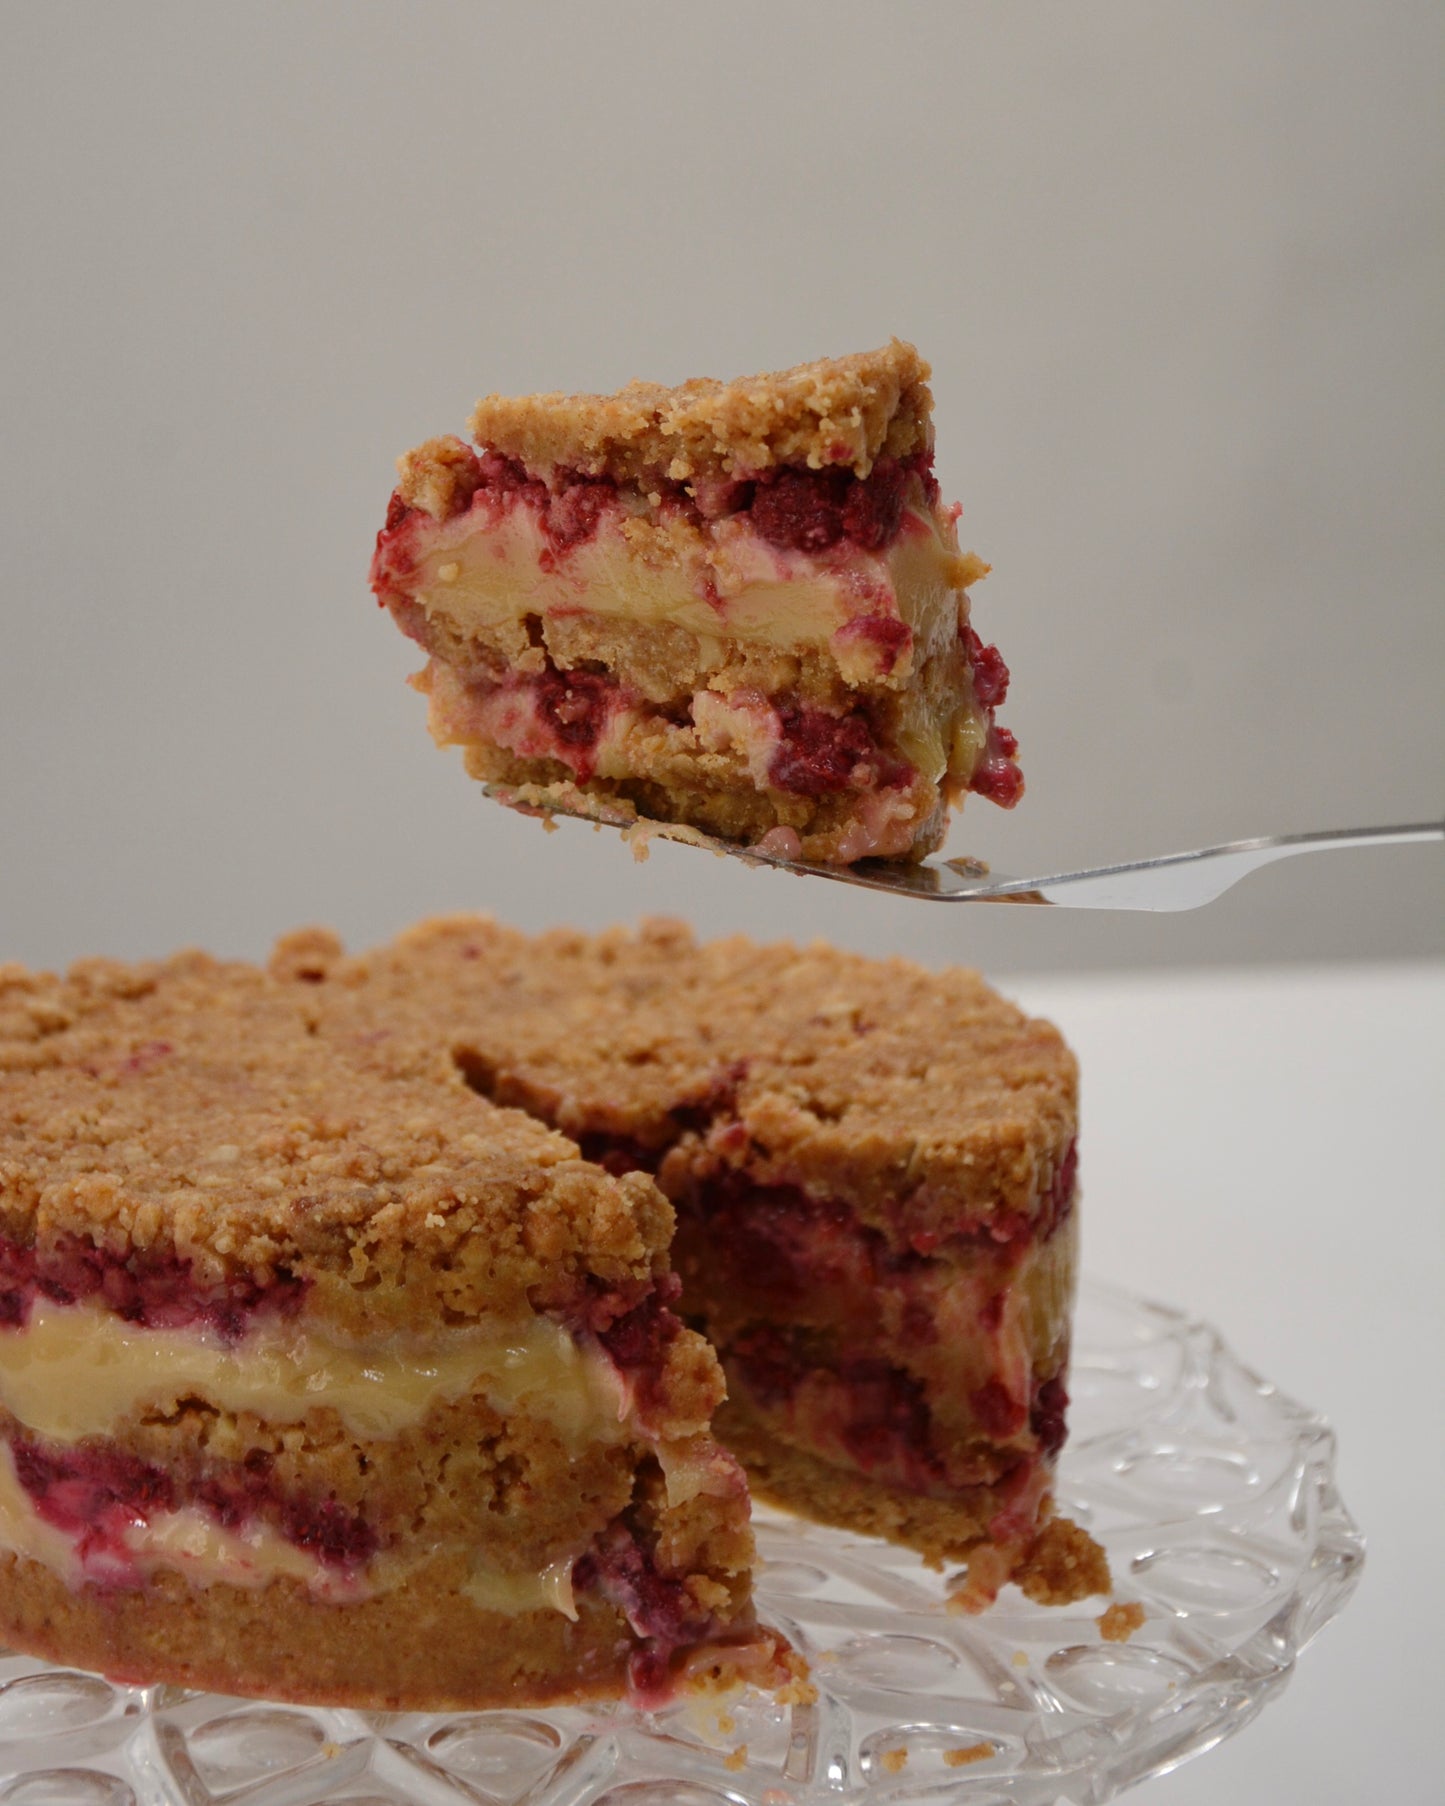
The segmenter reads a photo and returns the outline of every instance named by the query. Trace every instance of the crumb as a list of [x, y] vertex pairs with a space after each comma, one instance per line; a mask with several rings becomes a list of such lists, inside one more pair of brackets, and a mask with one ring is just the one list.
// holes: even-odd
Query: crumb
[[1027, 1597], [1046, 1606], [1072, 1603], [1087, 1596], [1109, 1592], [1112, 1586], [1107, 1559], [1101, 1547], [1087, 1532], [1067, 1519], [1053, 1518], [1043, 1527], [1012, 1577]]
[[884, 1750], [879, 1757], [881, 1767], [888, 1773], [894, 1775], [901, 1773], [908, 1763], [908, 1752], [906, 1748], [899, 1747]]
[[987, 1741], [981, 1741], [970, 1746], [951, 1748], [943, 1751], [942, 1759], [946, 1767], [955, 1768], [990, 1759], [997, 1753], [994, 1745]]
[[740, 1771], [746, 1767], [748, 1756], [748, 1745], [740, 1744], [729, 1754], [724, 1758], [723, 1765], [726, 1769], [735, 1772]]
[[1010, 1578], [1010, 1558], [1004, 1551], [984, 1542], [969, 1553], [965, 1569], [947, 1599], [947, 1610], [952, 1613], [978, 1614], [994, 1603], [1000, 1589]]
[[1013, 1653], [1011, 1660], [1014, 1667], [1021, 1668], [1026, 1668], [1029, 1664], [1029, 1657], [1026, 1651], [1018, 1650]]
[[1107, 1641], [1119, 1643], [1126, 1642], [1145, 1622], [1146, 1614], [1142, 1605], [1137, 1602], [1126, 1603], [1114, 1601], [1096, 1621], [1102, 1638]]
[[793, 1679], [777, 1690], [774, 1696], [778, 1704], [788, 1706], [810, 1706], [816, 1703], [818, 1696], [818, 1688], [811, 1682], [802, 1677]]
[[736, 1730], [736, 1718], [730, 1713], [725, 1712], [718, 1714], [717, 1727], [720, 1734], [729, 1735]]

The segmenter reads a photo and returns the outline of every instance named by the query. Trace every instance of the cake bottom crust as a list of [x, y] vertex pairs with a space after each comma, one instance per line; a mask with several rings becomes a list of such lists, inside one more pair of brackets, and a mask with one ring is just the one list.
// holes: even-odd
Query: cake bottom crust
[[967, 1571], [952, 1600], [961, 1609], [974, 1612], [990, 1605], [1003, 1583], [1016, 1578], [1033, 1597], [1044, 1597], [1033, 1577], [1041, 1557], [1058, 1549], [1061, 1529], [1073, 1548], [1068, 1569], [1052, 1561], [1047, 1603], [1062, 1604], [1111, 1590], [1107, 1560], [1098, 1545], [1070, 1522], [1051, 1517], [1050, 1468], [1040, 1461], [1022, 1489], [1004, 1484], [967, 1489], [946, 1500], [911, 1493], [829, 1465], [816, 1455], [780, 1441], [742, 1405], [729, 1400], [715, 1416], [715, 1432], [746, 1466], [752, 1497], [826, 1526], [884, 1538], [916, 1549], [930, 1568], [959, 1561]]
[[943, 843], [950, 792], [943, 798], [920, 784], [879, 798], [884, 817], [881, 827], [870, 824], [866, 799], [849, 796], [816, 798], [787, 796], [778, 792], [650, 780], [577, 779], [555, 760], [519, 758], [502, 748], [468, 744], [464, 756], [465, 770], [514, 807], [545, 816], [550, 809], [624, 827], [638, 824], [679, 840], [700, 837], [758, 849], [779, 857], [842, 865], [860, 858], [885, 855], [916, 864]]
[[[176, 1686], [237, 1696], [379, 1711], [433, 1711], [564, 1704], [626, 1693], [630, 1660], [639, 1646], [620, 1611], [601, 1600], [578, 1598], [576, 1622], [551, 1609], [507, 1615], [477, 1609], [462, 1592], [455, 1563], [434, 1562], [392, 1592], [341, 1607], [318, 1602], [292, 1580], [278, 1580], [256, 1590], [217, 1585], [201, 1590], [175, 1574], [159, 1573], [142, 1592], [73, 1588], [39, 1561], [0, 1553], [0, 1641], [52, 1661], [102, 1674], [120, 1684]], [[693, 1652], [679, 1681], [693, 1691], [749, 1680], [770, 1688], [794, 1678], [802, 1667], [778, 1634], [753, 1625]]]

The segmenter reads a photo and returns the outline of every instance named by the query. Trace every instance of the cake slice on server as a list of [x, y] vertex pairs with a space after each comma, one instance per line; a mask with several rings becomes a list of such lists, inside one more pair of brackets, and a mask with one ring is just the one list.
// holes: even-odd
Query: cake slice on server
[[943, 505], [934, 476], [929, 368], [912, 347], [896, 340], [880, 350], [724, 383], [699, 379], [672, 389], [637, 381], [615, 394], [484, 398], [470, 422], [475, 444], [439, 437], [406, 454], [371, 569], [374, 593], [430, 657], [414, 684], [428, 696], [433, 737], [464, 748], [468, 771], [521, 806], [660, 823], [788, 857], [843, 865], [864, 857], [919, 859], [942, 841], [949, 806], [970, 790], [1010, 807], [1023, 791], [1014, 737], [994, 720], [1009, 673], [971, 626], [968, 589], [989, 567], [958, 547], [957, 508]]

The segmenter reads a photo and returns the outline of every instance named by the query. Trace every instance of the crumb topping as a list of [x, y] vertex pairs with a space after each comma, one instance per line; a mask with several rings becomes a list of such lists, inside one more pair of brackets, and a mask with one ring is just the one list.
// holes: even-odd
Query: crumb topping
[[582, 1160], [574, 1144], [528, 1117], [480, 1098], [444, 1053], [418, 1059], [407, 1072], [385, 1071], [314, 1035], [310, 1012], [322, 975], [340, 947], [316, 932], [282, 943], [277, 976], [193, 953], [138, 967], [87, 960], [63, 978], [0, 967], [0, 1232], [19, 1248], [80, 1238], [103, 1252], [144, 1255], [148, 1267], [181, 1261], [203, 1286], [245, 1273], [261, 1288], [282, 1281], [314, 1286], [309, 1309], [357, 1331], [499, 1311], [571, 1306], [591, 1274], [609, 1285], [648, 1284], [664, 1266], [673, 1212], [645, 1174], [614, 1177]]
[[559, 468], [631, 482], [652, 475], [690, 484], [701, 478], [752, 475], [780, 466], [848, 469], [865, 478], [880, 454], [903, 458], [932, 448], [930, 369], [912, 345], [896, 339], [878, 350], [803, 364], [790, 369], [721, 381], [697, 378], [672, 388], [636, 380], [612, 395], [543, 394], [516, 398], [489, 395], [478, 403], [468, 426], [477, 442], [546, 475]]
[[741, 936], [700, 945], [680, 922], [654, 921], [592, 937], [562, 929], [531, 938], [479, 915], [422, 922], [392, 945], [339, 964], [319, 1001], [319, 1033], [358, 1040], [385, 1024], [386, 1039], [369, 1043], [369, 1057], [408, 1067], [432, 1058], [443, 1041], [483, 1095], [530, 1110], [573, 1137], [627, 1137], [659, 1151], [690, 1132], [717, 1161], [743, 1163], [759, 1183], [797, 1184], [851, 1201], [866, 1219], [914, 1236], [1008, 1209], [1032, 1220], [1046, 1210], [1077, 1130], [1077, 1073], [1072, 1055], [1052, 1025], [1028, 1018], [969, 970], [932, 972], [903, 959], [873, 960], [825, 946], [757, 945]]
[[268, 971], [191, 952], [151, 965], [84, 961], [63, 978], [0, 966], [0, 1234], [18, 1249], [80, 1236], [103, 1252], [147, 1251], [148, 1270], [182, 1262], [198, 1284], [305, 1282], [311, 1310], [374, 1331], [387, 1310], [400, 1322], [507, 1307], [568, 1308], [591, 1275], [608, 1287], [649, 1286], [665, 1267], [674, 1214], [648, 1171], [593, 1165], [577, 1147], [635, 1146], [643, 1169], [686, 1140], [678, 1157], [744, 1166], [753, 1181], [849, 1199], [860, 1215], [921, 1247], [967, 1218], [1038, 1221], [1071, 1193], [1076, 1080], [1073, 1058], [1050, 1025], [1031, 1021], [969, 971], [932, 973], [903, 960], [873, 961], [825, 947], [758, 946], [740, 938], [699, 945], [681, 925], [659, 921], [591, 937], [562, 929], [532, 939], [480, 916], [425, 922], [385, 948], [352, 958], [328, 932], [308, 929], [279, 943]]

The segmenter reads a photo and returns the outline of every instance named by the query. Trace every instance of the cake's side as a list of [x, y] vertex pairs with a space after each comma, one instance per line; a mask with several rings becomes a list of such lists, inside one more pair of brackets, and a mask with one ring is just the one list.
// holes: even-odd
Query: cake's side
[[671, 1212], [649, 1181], [606, 1176], [534, 1121], [479, 1100], [446, 1059], [387, 1073], [348, 1061], [312, 1031], [304, 942], [293, 944], [291, 982], [193, 957], [142, 970], [95, 963], [61, 981], [0, 972], [0, 1634], [19, 1648], [123, 1678], [389, 1709], [472, 1707], [623, 1692], [652, 1699], [679, 1685], [737, 1676], [776, 1686], [795, 1666], [780, 1639], [755, 1627], [748, 1596], [751, 1547], [744, 1477], [707, 1431], [723, 1385], [713, 1352], [672, 1313]]
[[721, 1352], [731, 1391], [721, 1422], [763, 1491], [796, 1508], [971, 1562], [971, 1603], [983, 1603], [1027, 1554], [1044, 1520], [1067, 1408], [1067, 1353], [1076, 1256], [1076, 1066], [1056, 1032], [1004, 1003], [975, 975], [739, 941], [697, 947], [682, 930], [658, 923], [634, 935], [523, 937], [474, 917], [428, 925], [364, 960], [339, 961], [318, 993], [318, 1032], [371, 1046], [376, 1059], [410, 1061], [440, 1038], [475, 1089], [562, 1127], [612, 1172], [651, 1171], [679, 1210], [675, 1260], [684, 1283], [683, 1309]]
[[846, 863], [864, 856], [919, 857], [941, 840], [947, 807], [969, 788], [1010, 806], [1022, 791], [1013, 738], [994, 720], [1009, 678], [996, 649], [983, 645], [970, 620], [968, 589], [988, 568], [957, 544], [957, 509], [943, 506], [934, 477], [926, 365], [897, 343], [883, 352], [729, 384], [693, 384], [668, 392], [640, 384], [613, 397], [490, 398], [474, 420], [480, 451], [454, 439], [433, 440], [406, 455], [371, 567], [374, 593], [429, 657], [416, 683], [427, 694], [437, 742], [463, 746], [469, 771], [525, 801], [676, 823], [777, 853]]

